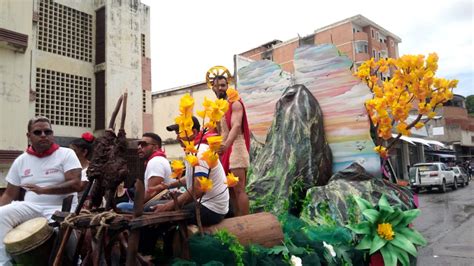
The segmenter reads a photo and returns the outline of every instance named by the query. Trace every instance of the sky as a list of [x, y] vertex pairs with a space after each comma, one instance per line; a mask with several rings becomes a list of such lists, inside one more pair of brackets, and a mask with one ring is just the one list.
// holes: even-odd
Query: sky
[[204, 81], [207, 70], [214, 65], [224, 65], [233, 71], [233, 55], [241, 53], [276, 39], [285, 41], [298, 36], [310, 35], [314, 30], [344, 19], [361, 14], [402, 39], [399, 45], [399, 54], [427, 54], [435, 51], [439, 57], [439, 68], [436, 76], [459, 80], [458, 88], [454, 92], [465, 96], [474, 94], [474, 52], [473, 37], [474, 33], [473, 0], [414, 0], [380, 1], [356, 0], [349, 1], [283, 0], [241, 0], [237, 1], [181, 0], [168, 1], [156, 0], [140, 0], [145, 4], [149, 5], [151, 10], [151, 19], [150, 32], [151, 36], [152, 90], [159, 91]]

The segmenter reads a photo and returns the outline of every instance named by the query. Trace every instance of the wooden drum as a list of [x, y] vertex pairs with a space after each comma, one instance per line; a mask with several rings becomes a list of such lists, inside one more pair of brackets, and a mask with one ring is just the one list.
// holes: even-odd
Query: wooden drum
[[53, 228], [48, 225], [48, 220], [43, 217], [39, 217], [27, 221], [14, 228], [8, 233], [6, 235], [3, 241], [5, 245], [6, 250], [17, 264], [30, 265], [48, 265], [49, 258], [52, 248], [54, 240], [53, 236], [54, 232]]

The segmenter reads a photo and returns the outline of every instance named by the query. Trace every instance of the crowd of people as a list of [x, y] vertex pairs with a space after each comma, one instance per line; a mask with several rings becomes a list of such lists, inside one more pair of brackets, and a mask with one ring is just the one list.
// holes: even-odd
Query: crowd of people
[[[245, 191], [246, 173], [249, 163], [249, 151], [250, 135], [243, 101], [232, 102], [216, 131], [206, 132], [203, 137], [199, 120], [193, 117], [193, 134], [184, 138], [176, 131], [178, 141], [183, 145], [183, 141], [193, 140], [198, 150], [198, 159], [208, 148], [207, 137], [218, 134], [223, 136], [223, 141], [219, 150], [220, 160], [209, 173], [206, 161], [201, 160], [193, 170], [187, 161], [183, 176], [175, 180], [170, 177], [172, 171], [165, 152], [162, 148], [162, 140], [156, 133], [145, 132], [138, 144], [138, 157], [144, 161], [145, 167], [144, 180], [145, 190], [144, 201], [146, 206], [145, 211], [161, 212], [175, 210], [175, 202], [171, 200], [156, 200], [155, 196], [164, 190], [174, 190], [180, 187], [187, 187], [176, 199], [180, 208], [187, 210], [192, 214], [191, 223], [197, 223], [195, 202], [189, 191], [197, 185], [195, 177], [206, 177], [213, 181], [214, 185], [211, 190], [204, 194], [198, 190], [196, 197], [201, 198], [200, 220], [204, 226], [220, 223], [227, 215], [236, 216], [249, 214], [249, 202]], [[61, 147], [55, 142], [53, 130], [49, 118], [38, 116], [29, 120], [26, 134], [29, 144], [27, 150], [15, 160], [6, 177], [7, 185], [0, 199], [0, 241], [11, 229], [26, 221], [38, 217], [51, 218], [53, 212], [61, 210], [64, 198], [73, 196], [72, 209], [76, 206], [80, 197], [89, 197], [83, 193], [88, 184], [87, 172], [93, 151], [94, 136], [89, 132], [70, 142], [69, 148]], [[133, 210], [133, 188], [125, 188], [123, 183], [118, 187], [115, 199], [117, 209], [125, 212]], [[228, 82], [225, 76], [217, 76], [213, 81], [213, 90], [218, 98], [227, 99]], [[2, 240], [0, 243], [0, 265], [8, 265], [10, 259]], [[228, 190], [225, 187], [227, 173], [232, 173], [239, 178], [238, 184]]]

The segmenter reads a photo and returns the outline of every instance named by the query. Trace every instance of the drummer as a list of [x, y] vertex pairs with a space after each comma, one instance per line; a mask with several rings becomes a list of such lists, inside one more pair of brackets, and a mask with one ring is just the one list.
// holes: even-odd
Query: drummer
[[[73, 206], [77, 205], [77, 193], [81, 188], [81, 165], [73, 150], [61, 147], [54, 142], [54, 136], [49, 119], [45, 117], [40, 116], [29, 119], [27, 137], [31, 144], [26, 151], [15, 160], [6, 177], [7, 187], [0, 200], [0, 265], [8, 265], [9, 257], [5, 251], [5, 247], [3, 243], [4, 236], [13, 228], [26, 221], [36, 217], [44, 217], [49, 219], [55, 211], [61, 210], [63, 199], [70, 195], [74, 195]], [[19, 200], [21, 187], [26, 190], [23, 202]]]

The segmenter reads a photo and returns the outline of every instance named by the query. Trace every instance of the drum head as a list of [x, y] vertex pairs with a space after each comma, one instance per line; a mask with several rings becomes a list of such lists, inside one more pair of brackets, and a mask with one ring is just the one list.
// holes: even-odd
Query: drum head
[[28, 251], [40, 245], [46, 241], [53, 233], [53, 229], [49, 226], [46, 218], [42, 217], [38, 217], [27, 221], [21, 224], [13, 229], [8, 233], [6, 235], [3, 240], [6, 250], [10, 253], [19, 253]]

